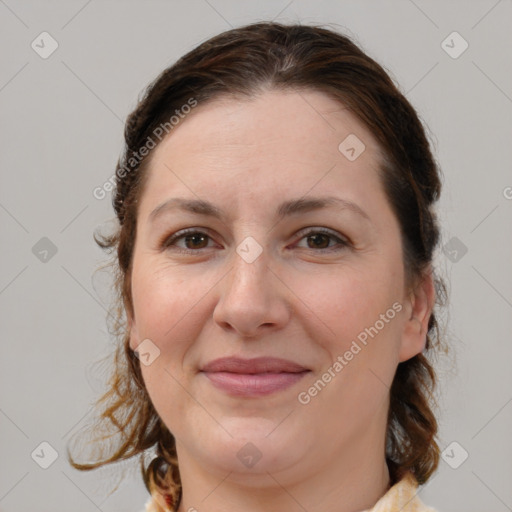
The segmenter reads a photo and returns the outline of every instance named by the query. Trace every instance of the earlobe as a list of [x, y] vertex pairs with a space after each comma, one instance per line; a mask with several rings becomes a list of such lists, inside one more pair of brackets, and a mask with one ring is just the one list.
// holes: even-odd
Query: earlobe
[[425, 348], [427, 337], [429, 319], [430, 319], [435, 301], [435, 293], [434, 282], [431, 270], [429, 270], [422, 278], [410, 296], [410, 313], [409, 317], [405, 322], [399, 354], [399, 361], [402, 362], [407, 360], [422, 352]]
[[130, 337], [129, 344], [131, 350], [134, 351], [139, 344], [139, 339], [137, 330], [136, 325], [134, 320], [130, 315], [128, 318], [128, 329], [130, 333]]

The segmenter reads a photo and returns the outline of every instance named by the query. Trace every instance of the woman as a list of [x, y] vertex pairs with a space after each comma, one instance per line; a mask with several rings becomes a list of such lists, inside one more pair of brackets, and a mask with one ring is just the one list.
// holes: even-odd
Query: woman
[[[70, 459], [77, 469], [89, 469], [140, 455], [145, 483], [152, 496], [145, 510], [224, 511], [431, 511], [416, 496], [417, 486], [426, 483], [438, 466], [437, 423], [430, 406], [436, 377], [426, 355], [440, 345], [434, 313], [436, 282], [431, 262], [440, 232], [432, 207], [441, 192], [439, 173], [417, 114], [383, 69], [346, 37], [320, 27], [258, 23], [222, 33], [197, 47], [164, 72], [150, 86], [125, 125], [125, 150], [117, 165], [114, 204], [120, 230], [97, 241], [105, 248], [116, 248], [121, 315], [116, 327], [120, 342], [110, 389], [102, 399], [98, 425], [112, 450], [87, 465]], [[144, 456], [153, 448], [156, 455], [147, 468]]]

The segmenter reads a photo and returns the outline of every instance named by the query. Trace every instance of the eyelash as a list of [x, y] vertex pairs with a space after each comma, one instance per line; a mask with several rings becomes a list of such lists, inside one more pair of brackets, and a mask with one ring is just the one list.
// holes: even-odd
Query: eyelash
[[[201, 251], [208, 248], [198, 249], [187, 249], [179, 248], [172, 245], [177, 241], [191, 234], [203, 235], [207, 237], [211, 240], [211, 237], [206, 233], [196, 228], [190, 228], [179, 231], [171, 236], [164, 236], [159, 245], [161, 249], [170, 249], [172, 246], [175, 251], [187, 254], [202, 252]], [[301, 240], [315, 234], [321, 234], [336, 240], [340, 247], [332, 247], [320, 249], [310, 249], [316, 252], [333, 252], [342, 250], [347, 248], [350, 244], [348, 241], [341, 238], [331, 231], [324, 228], [316, 228], [302, 233]]]

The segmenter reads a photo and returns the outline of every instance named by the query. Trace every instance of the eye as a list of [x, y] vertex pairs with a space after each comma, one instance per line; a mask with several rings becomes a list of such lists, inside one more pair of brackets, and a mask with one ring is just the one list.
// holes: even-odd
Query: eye
[[[161, 248], [164, 249], [176, 248], [180, 252], [188, 253], [195, 252], [200, 249], [209, 248], [207, 247], [208, 241], [212, 239], [208, 234], [195, 228], [190, 228], [178, 232], [168, 237], [164, 237], [160, 244]], [[181, 247], [177, 245], [177, 242], [182, 240], [186, 247]]]
[[[170, 249], [185, 253], [199, 252], [200, 250], [209, 248], [208, 243], [212, 239], [208, 234], [196, 228], [190, 228], [179, 231], [171, 236], [165, 236], [159, 244], [162, 249]], [[323, 251], [327, 252], [340, 250], [344, 249], [350, 245], [348, 241], [341, 238], [336, 233], [324, 228], [314, 228], [302, 233], [301, 241], [305, 239], [307, 244], [306, 249], [313, 249], [317, 251]], [[177, 244], [182, 241], [184, 245], [184, 247]], [[335, 242], [333, 246], [331, 242]]]
[[[349, 242], [341, 238], [333, 232], [324, 228], [315, 228], [303, 233], [301, 240], [306, 239], [307, 249], [315, 249], [319, 251], [332, 251], [341, 250], [349, 246]], [[333, 245], [329, 246], [331, 241], [338, 242]]]

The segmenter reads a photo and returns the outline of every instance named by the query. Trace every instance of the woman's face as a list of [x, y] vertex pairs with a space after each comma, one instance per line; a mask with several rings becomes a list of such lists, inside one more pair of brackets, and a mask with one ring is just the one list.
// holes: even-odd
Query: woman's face
[[[433, 291], [429, 280], [422, 294], [409, 296], [405, 287], [400, 230], [377, 175], [381, 154], [374, 138], [343, 106], [317, 91], [287, 92], [270, 91], [249, 100], [224, 99], [196, 107], [153, 152], [148, 178], [139, 206], [132, 276], [134, 316], [131, 320], [131, 349], [139, 347], [143, 377], [155, 409], [176, 439], [180, 466], [233, 475], [265, 476], [267, 471], [282, 476], [281, 483], [343, 463], [345, 468], [359, 467], [362, 455], [384, 456], [389, 389], [398, 364], [423, 350]], [[287, 362], [259, 358], [278, 358]]]

